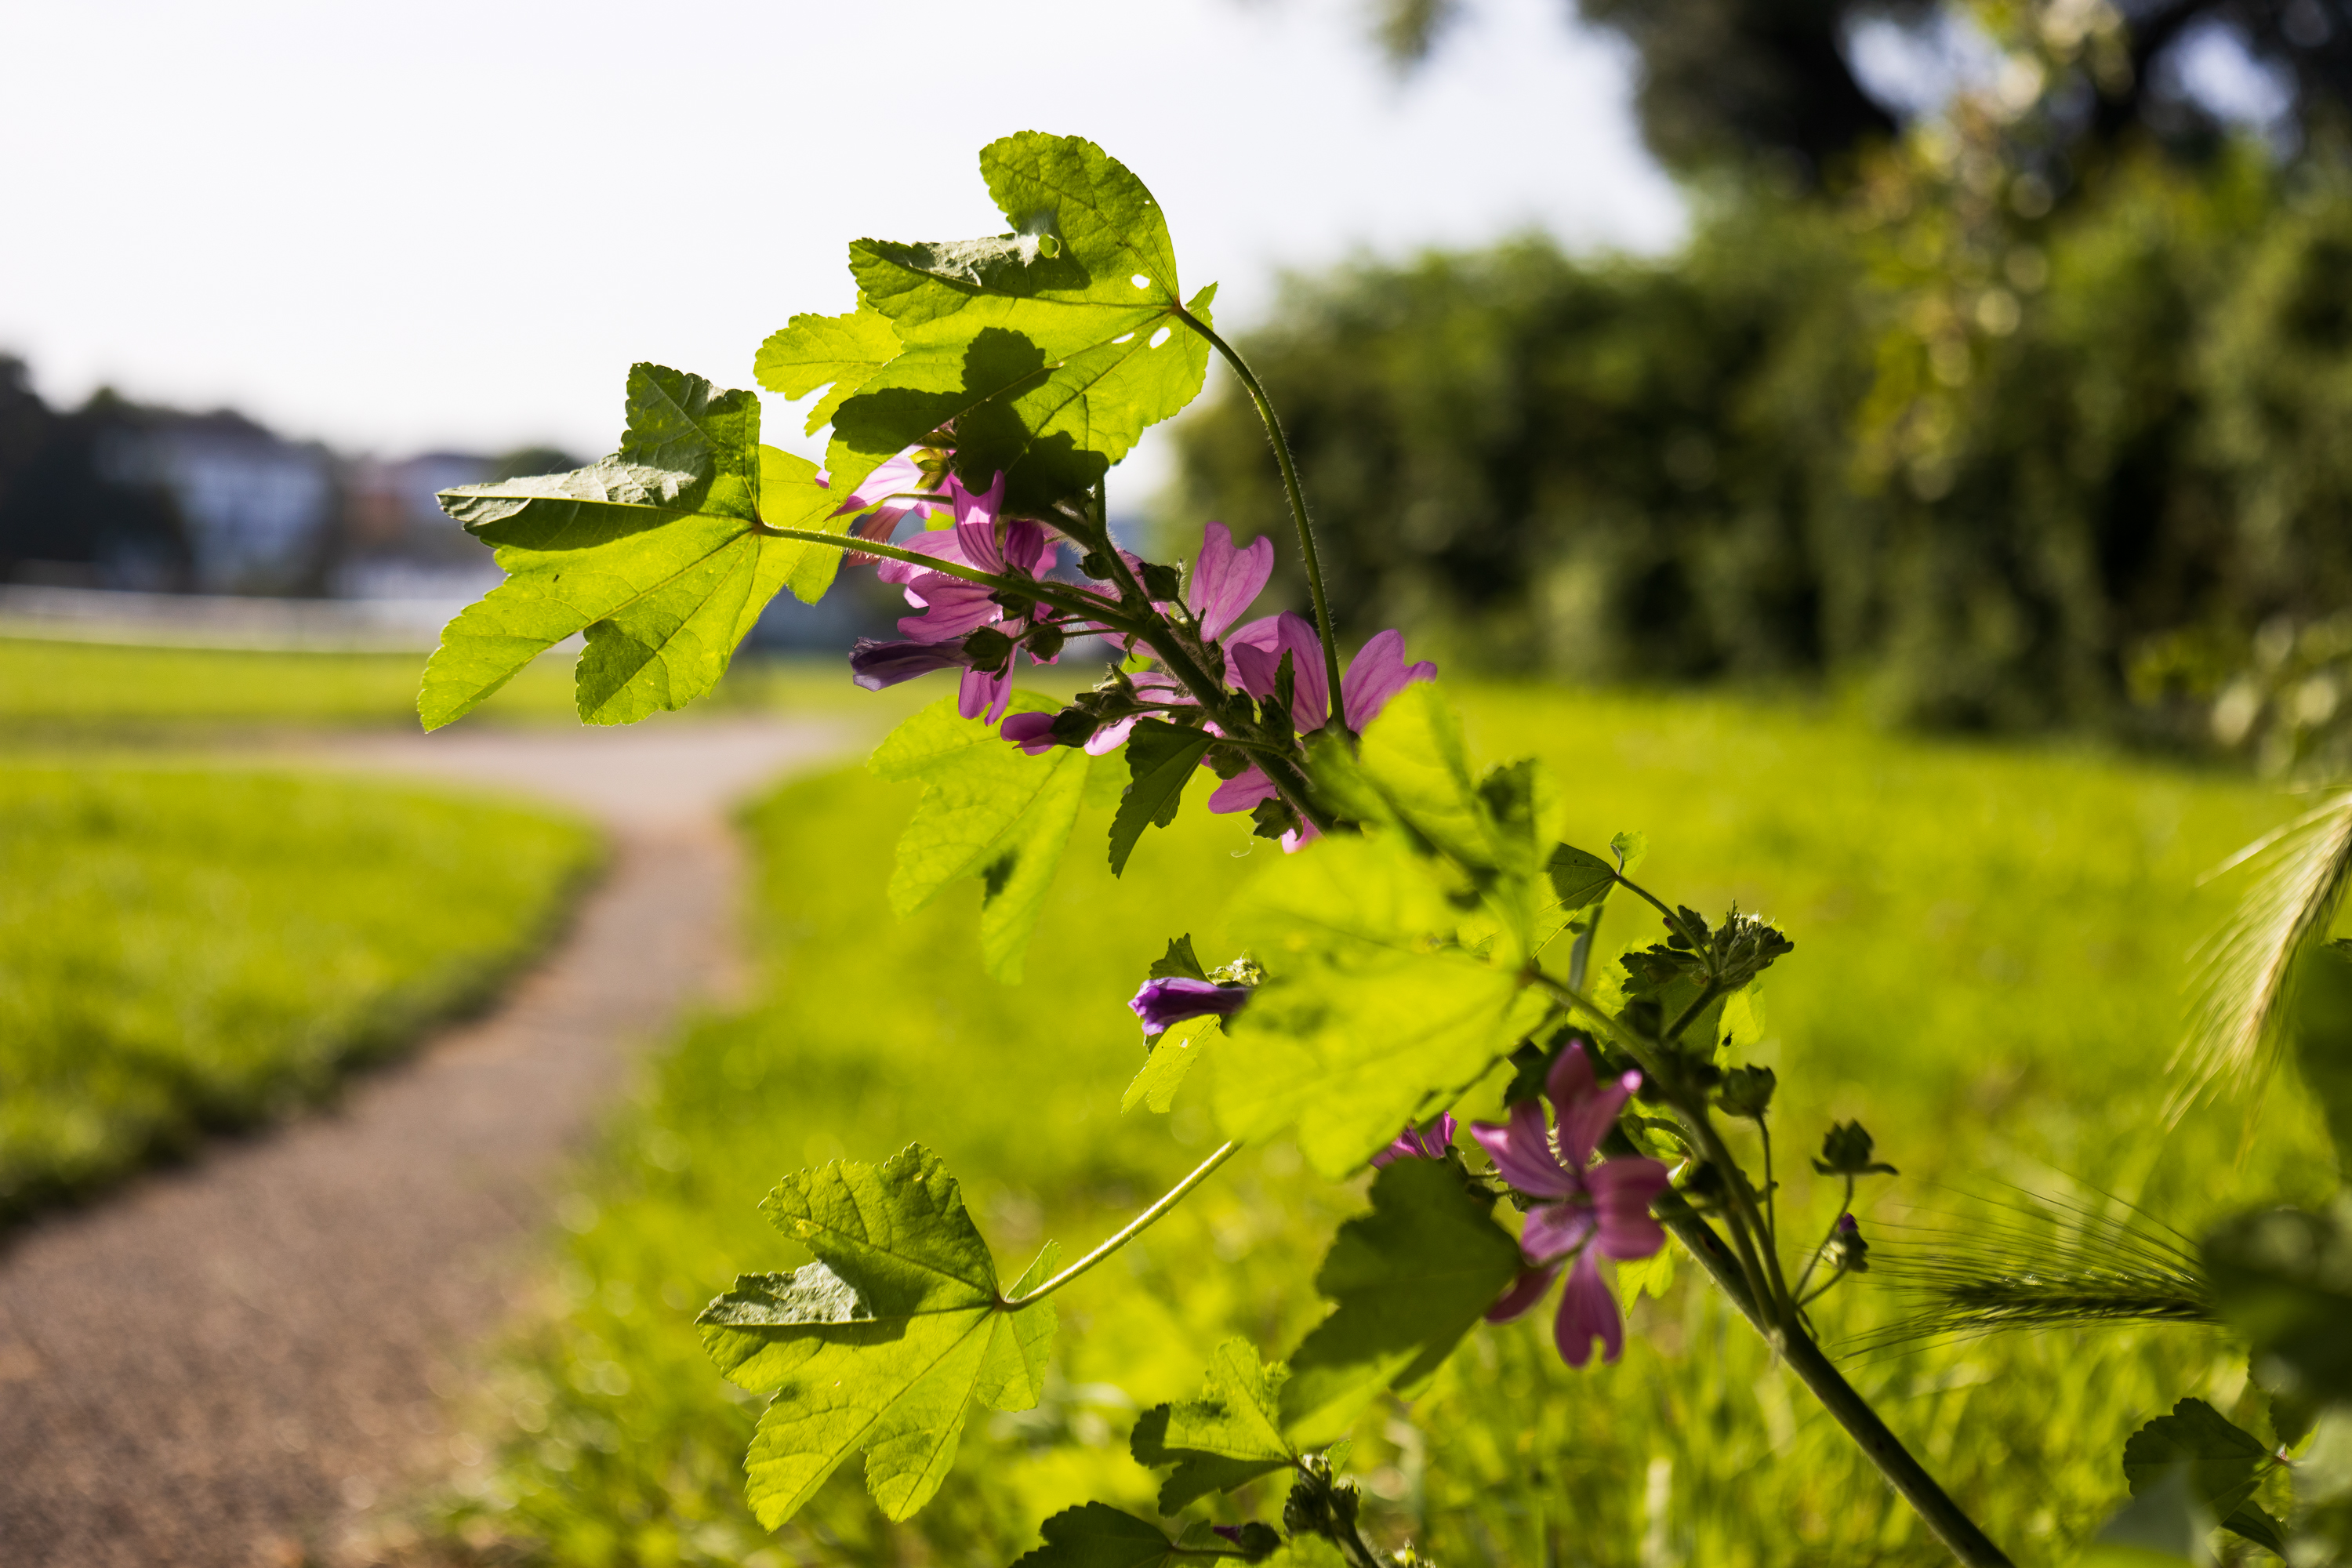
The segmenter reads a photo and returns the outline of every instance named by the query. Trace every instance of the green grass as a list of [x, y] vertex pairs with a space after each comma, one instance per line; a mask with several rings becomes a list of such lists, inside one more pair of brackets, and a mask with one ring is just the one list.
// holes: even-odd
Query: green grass
[[189, 1148], [204, 1131], [253, 1123], [325, 1095], [345, 1069], [407, 1046], [425, 1024], [477, 1001], [548, 935], [597, 852], [593, 833], [566, 818], [425, 790], [196, 767], [134, 767], [88, 762], [73, 765], [0, 764], [0, 1221], [64, 1195], [85, 1192], [153, 1157]]
[[[0, 638], [0, 731], [81, 737], [161, 731], [173, 735], [227, 727], [414, 725], [424, 654], [282, 653], [181, 649]], [[690, 714], [737, 714], [763, 711], [870, 712], [872, 699], [854, 687], [840, 658], [773, 658], [746, 654], [711, 695], [684, 710]], [[570, 652], [546, 655], [520, 672], [466, 722], [576, 724]]]
[[[1200, 1158], [1213, 1138], [1198, 1109], [1121, 1119], [1116, 1102], [1142, 1052], [1122, 1004], [1167, 936], [1192, 930], [1220, 957], [1216, 910], [1270, 849], [1192, 804], [1173, 832], [1148, 837], [1122, 884], [1101, 868], [1102, 811], [1089, 812], [1018, 987], [981, 977], [968, 889], [899, 923], [881, 891], [908, 794], [846, 773], [787, 787], [747, 819], [761, 858], [762, 999], [686, 1033], [583, 1179], [547, 1291], [456, 1449], [461, 1479], [438, 1524], [446, 1546], [560, 1563], [1008, 1563], [1047, 1513], [1092, 1497], [1143, 1509], [1155, 1484], [1123, 1451], [1134, 1408], [1195, 1391], [1205, 1352], [1233, 1332], [1279, 1354], [1320, 1311], [1308, 1282], [1332, 1225], [1361, 1198], [1309, 1178], [1286, 1146], [1249, 1152], [1151, 1234], [1066, 1294], [1055, 1377], [1037, 1412], [975, 1420], [940, 1499], [904, 1530], [880, 1525], [850, 1464], [772, 1544], [742, 1509], [739, 1464], [757, 1408], [708, 1369], [688, 1320], [735, 1272], [802, 1261], [753, 1207], [780, 1173], [843, 1154], [877, 1160], [918, 1137], [946, 1154], [1002, 1261], [1017, 1268], [1046, 1234], [1082, 1248]], [[1578, 842], [1642, 826], [1655, 846], [1643, 879], [1711, 912], [1731, 900], [1781, 919], [1798, 947], [1768, 978], [1764, 1060], [1779, 1068], [1783, 1214], [1793, 1237], [1832, 1216], [1801, 1158], [1833, 1117], [1863, 1117], [1903, 1173], [1860, 1205], [1883, 1263], [1816, 1310], [1833, 1351], [1896, 1311], [1884, 1279], [1902, 1205], [1967, 1213], [1957, 1187], [2049, 1189], [2061, 1174], [2128, 1195], [2189, 1232], [2216, 1212], [2271, 1198], [2314, 1198], [2329, 1180], [2323, 1134], [2294, 1096], [2275, 1093], [2253, 1140], [2238, 1108], [2200, 1112], [2168, 1133], [2154, 1120], [2181, 1017], [2180, 962], [2231, 889], [2193, 892], [2196, 877], [2287, 809], [2258, 788], [2087, 754], [1918, 743], [1780, 707], [1480, 689], [1461, 694], [1489, 758], [1538, 750], [1559, 771]], [[1549, 1352], [1546, 1320], [1474, 1334], [1426, 1396], [1363, 1421], [1356, 1453], [1381, 1540], [1417, 1539], [1444, 1564], [1937, 1563], [1942, 1555], [1845, 1439], [1686, 1266], [1661, 1299], [1637, 1303], [1622, 1363], [1574, 1374]], [[1846, 1360], [1893, 1425], [2020, 1562], [2060, 1561], [2120, 1500], [2123, 1437], [2184, 1394], [2234, 1404], [2243, 1368], [2205, 1331], [2132, 1329], [1991, 1339]], [[1623, 942], [1652, 932], [1621, 910], [1608, 934]], [[1236, 1505], [1278, 1514], [1280, 1496], [1264, 1489]]]

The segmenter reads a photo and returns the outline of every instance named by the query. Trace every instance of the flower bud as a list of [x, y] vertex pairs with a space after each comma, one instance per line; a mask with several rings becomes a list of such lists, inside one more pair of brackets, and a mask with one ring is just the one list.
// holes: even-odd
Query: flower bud
[[1858, 1121], [1837, 1123], [1825, 1136], [1821, 1155], [1813, 1163], [1816, 1172], [1824, 1174], [1859, 1175], [1874, 1173], [1895, 1174], [1895, 1167], [1873, 1161], [1874, 1140]]
[[1714, 1099], [1717, 1109], [1734, 1117], [1760, 1121], [1766, 1113], [1776, 1089], [1776, 1076], [1769, 1067], [1740, 1066], [1730, 1068], [1726, 1074]]

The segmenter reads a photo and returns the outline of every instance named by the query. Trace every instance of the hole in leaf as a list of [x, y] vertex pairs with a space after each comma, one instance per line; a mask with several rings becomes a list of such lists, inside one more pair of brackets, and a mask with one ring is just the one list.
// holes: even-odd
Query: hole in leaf
[[1171, 336], [1172, 329], [1163, 325], [1150, 341], [1149, 347], [1155, 348], [1161, 346]]
[[1148, 289], [1151, 283], [1148, 276], [1140, 274], [1131, 275], [1130, 282], [1139, 289]]
[[1136, 333], [1131, 331], [1121, 335], [1111, 341], [1115, 343], [1123, 343], [1132, 341]]

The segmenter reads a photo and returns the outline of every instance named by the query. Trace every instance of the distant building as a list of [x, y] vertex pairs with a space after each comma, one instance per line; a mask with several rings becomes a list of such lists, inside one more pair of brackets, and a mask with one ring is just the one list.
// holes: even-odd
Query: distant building
[[486, 481], [498, 472], [498, 460], [470, 454], [435, 451], [395, 461], [363, 458], [348, 465], [343, 477], [343, 548], [332, 578], [337, 596], [355, 598], [471, 598], [495, 584], [502, 577], [489, 551], [440, 510], [436, 495], [444, 489]]
[[91, 459], [99, 480], [116, 489], [164, 493], [176, 509], [194, 591], [218, 594], [301, 594], [320, 592], [337, 548], [338, 490], [334, 458], [320, 445], [291, 443], [231, 410], [191, 416], [142, 410], [123, 418], [105, 421], [95, 433]]

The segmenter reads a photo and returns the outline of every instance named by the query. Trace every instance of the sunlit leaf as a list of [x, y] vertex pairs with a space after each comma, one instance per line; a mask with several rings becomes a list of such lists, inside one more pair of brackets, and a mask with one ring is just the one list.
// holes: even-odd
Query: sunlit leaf
[[1016, 1560], [1015, 1568], [1149, 1568], [1221, 1558], [1256, 1563], [1279, 1547], [1281, 1539], [1270, 1527], [1254, 1522], [1236, 1531], [1237, 1542], [1218, 1535], [1204, 1522], [1192, 1524], [1180, 1538], [1171, 1539], [1159, 1526], [1103, 1503], [1093, 1502], [1053, 1515], [1040, 1528], [1045, 1543]]
[[[845, 1458], [865, 1450], [869, 1489], [887, 1518], [905, 1520], [931, 1498], [950, 1467], [971, 1400], [1004, 1411], [1035, 1405], [1055, 1319], [1050, 1303], [1007, 1308], [990, 1253], [965, 1209], [959, 1185], [937, 1157], [917, 1144], [877, 1167], [846, 1161], [787, 1176], [762, 1205], [773, 1223], [818, 1258], [793, 1275], [745, 1276], [699, 1316], [706, 1348], [725, 1376], [749, 1390], [774, 1390], [746, 1460], [752, 1510], [772, 1529], [792, 1517]], [[1010, 1294], [1016, 1298], [1051, 1272], [1055, 1250], [1050, 1246]]]
[[838, 406], [900, 352], [899, 342], [887, 319], [863, 303], [856, 311], [843, 316], [797, 315], [763, 342], [754, 358], [754, 375], [761, 386], [794, 401], [824, 386], [832, 389], [809, 411], [804, 428], [811, 435], [830, 422]]
[[1522, 1264], [1518, 1243], [1492, 1217], [1493, 1198], [1467, 1188], [1460, 1172], [1448, 1163], [1402, 1159], [1381, 1170], [1371, 1187], [1371, 1211], [1343, 1224], [1316, 1278], [1317, 1289], [1335, 1302], [1334, 1312], [1308, 1334], [1290, 1358], [1290, 1377], [1280, 1392], [1284, 1431], [1303, 1448], [1321, 1447], [1340, 1438], [1363, 1407], [1388, 1388], [1409, 1395], [1427, 1383], [1459, 1341], [1512, 1282]]
[[1010, 505], [1037, 510], [1091, 486], [1131, 447], [1145, 427], [1181, 409], [1202, 388], [1209, 348], [1180, 318], [1182, 310], [1207, 322], [1213, 286], [1183, 303], [1164, 218], [1155, 199], [1124, 166], [1085, 140], [1024, 132], [992, 143], [982, 153], [982, 174], [1014, 233], [967, 241], [909, 245], [863, 239], [852, 247], [851, 266], [866, 301], [888, 320], [904, 350], [836, 409], [827, 462], [838, 483], [852, 484], [890, 456], [953, 422], [958, 471], [976, 487], [1006, 471]]
[[[960, 717], [955, 698], [948, 696], [895, 729], [868, 761], [870, 770], [886, 780], [921, 782], [924, 791], [899, 843], [888, 893], [894, 910], [903, 916], [919, 908], [955, 880], [976, 876], [983, 882], [980, 930], [983, 961], [992, 975], [1009, 982], [1020, 978], [1026, 945], [1078, 814], [1091, 759], [1077, 748], [1057, 747], [1033, 758], [1005, 741], [985, 721]], [[1009, 711], [1055, 711], [1060, 704], [1035, 693], [1014, 693]]]
[[1231, 930], [1255, 952], [1270, 976], [1228, 1032], [1244, 1047], [1218, 1052], [1213, 1100], [1216, 1116], [1229, 1137], [1258, 1142], [1295, 1127], [1302, 1151], [1317, 1170], [1335, 1178], [1359, 1168], [1429, 1106], [1446, 1102], [1486, 1071], [1545, 1016], [1549, 1004], [1513, 971], [1449, 942], [1461, 920], [1442, 866], [1417, 855], [1394, 834], [1327, 839], [1271, 867], [1244, 890], [1230, 916]]
[[1154, 1407], [1138, 1420], [1129, 1442], [1134, 1459], [1148, 1468], [1174, 1465], [1157, 1500], [1162, 1514], [1172, 1515], [1201, 1497], [1231, 1489], [1294, 1463], [1299, 1453], [1282, 1431], [1280, 1393], [1286, 1373], [1282, 1365], [1261, 1366], [1254, 1346], [1239, 1338], [1222, 1344], [1212, 1357], [1202, 1397]]
[[449, 623], [425, 674], [418, 711], [428, 730], [467, 713], [541, 654], [575, 634], [586, 636], [577, 674], [579, 713], [592, 723], [625, 723], [690, 701], [712, 689], [767, 602], [787, 583], [808, 597], [822, 592], [838, 563], [834, 549], [763, 534], [759, 526], [823, 527], [836, 504], [807, 462], [759, 444], [759, 403], [750, 392], [716, 393], [703, 378], [641, 363], [629, 375], [628, 426], [616, 454], [583, 469], [443, 492], [443, 508], [493, 548], [508, 579]]

